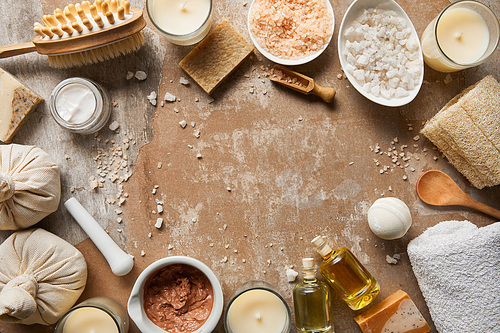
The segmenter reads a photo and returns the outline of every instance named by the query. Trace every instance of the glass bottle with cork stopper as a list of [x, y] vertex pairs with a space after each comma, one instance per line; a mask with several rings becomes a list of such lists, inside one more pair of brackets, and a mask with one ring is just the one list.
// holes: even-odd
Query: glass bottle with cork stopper
[[333, 332], [331, 321], [331, 305], [330, 292], [328, 286], [323, 282], [316, 280], [316, 268], [314, 264], [313, 258], [302, 258], [303, 268], [303, 277], [304, 281], [296, 286], [293, 291], [293, 299], [297, 331], [304, 333], [316, 333]]
[[331, 286], [347, 304], [352, 310], [359, 310], [370, 304], [373, 299], [378, 295], [380, 288], [378, 283], [355, 256], [345, 247], [334, 250], [330, 247], [322, 236], [318, 236], [310, 242], [315, 246], [317, 252], [323, 257], [323, 261], [320, 266], [320, 272], [330, 284]]

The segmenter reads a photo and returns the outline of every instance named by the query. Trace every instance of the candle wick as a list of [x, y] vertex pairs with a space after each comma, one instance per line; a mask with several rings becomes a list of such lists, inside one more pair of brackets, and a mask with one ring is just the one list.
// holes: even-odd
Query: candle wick
[[259, 322], [261, 320], [261, 316], [258, 312], [256, 315], [256, 318]]
[[459, 40], [463, 39], [462, 38], [463, 33], [461, 31], [460, 33], [456, 33], [455, 37]]
[[185, 0], [181, 6], [181, 10], [184, 10], [186, 5], [188, 4], [186, 3], [190, 0]]

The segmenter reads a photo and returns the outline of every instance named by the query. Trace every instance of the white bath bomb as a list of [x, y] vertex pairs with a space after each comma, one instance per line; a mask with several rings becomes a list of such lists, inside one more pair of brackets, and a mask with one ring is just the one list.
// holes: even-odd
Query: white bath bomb
[[404, 236], [412, 224], [412, 219], [409, 208], [404, 202], [397, 198], [389, 197], [385, 198], [381, 198], [375, 201], [368, 211], [368, 221], [370, 228], [374, 234], [383, 239], [388, 240], [398, 239]]

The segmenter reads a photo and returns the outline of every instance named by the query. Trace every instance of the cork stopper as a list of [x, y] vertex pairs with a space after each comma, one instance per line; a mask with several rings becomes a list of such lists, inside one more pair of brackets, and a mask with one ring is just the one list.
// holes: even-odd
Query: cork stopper
[[316, 251], [323, 257], [329, 256], [327, 255], [332, 252], [332, 248], [327, 244], [325, 239], [321, 236], [317, 236], [310, 242], [316, 247]]
[[314, 259], [312, 258], [303, 258], [302, 260], [303, 268], [313, 268], [314, 266]]
[[314, 265], [314, 259], [312, 258], [304, 258], [302, 259], [302, 263], [303, 269], [304, 279], [315, 279], [316, 277], [316, 269]]

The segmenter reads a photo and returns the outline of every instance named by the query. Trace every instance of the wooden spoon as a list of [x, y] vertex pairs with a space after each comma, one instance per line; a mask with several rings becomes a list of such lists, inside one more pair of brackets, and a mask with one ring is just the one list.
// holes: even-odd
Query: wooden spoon
[[269, 76], [270, 80], [276, 82], [294, 90], [302, 93], [307, 95], [309, 94], [313, 94], [318, 96], [328, 103], [332, 102], [336, 93], [335, 89], [326, 87], [323, 87], [316, 84], [313, 79], [302, 74], [294, 71], [289, 70], [284, 67], [276, 64], [273, 68], [273, 73]]
[[428, 204], [440, 206], [453, 205], [463, 206], [477, 210], [494, 217], [500, 220], [500, 211], [477, 201], [473, 199], [461, 190], [458, 186], [449, 176], [442, 172], [437, 170], [429, 170], [421, 175], [417, 182], [416, 189], [417, 193], [421, 200]]

